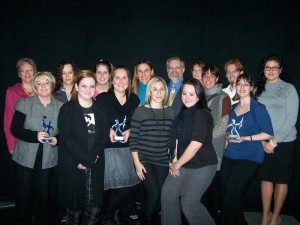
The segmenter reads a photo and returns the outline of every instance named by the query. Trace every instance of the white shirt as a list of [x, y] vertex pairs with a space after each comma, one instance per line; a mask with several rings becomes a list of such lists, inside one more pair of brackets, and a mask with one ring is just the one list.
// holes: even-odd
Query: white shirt
[[236, 94], [236, 89], [232, 90], [231, 89], [229, 84], [228, 87], [222, 89], [225, 93], [229, 95], [231, 101], [231, 105], [232, 105], [239, 102], [239, 100], [235, 101], [232, 100], [232, 99]]

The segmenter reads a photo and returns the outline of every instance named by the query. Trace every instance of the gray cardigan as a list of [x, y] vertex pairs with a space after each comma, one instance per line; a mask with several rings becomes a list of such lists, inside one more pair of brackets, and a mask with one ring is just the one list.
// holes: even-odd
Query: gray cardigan
[[[42, 131], [43, 129], [43, 117], [47, 125], [50, 121], [54, 130], [51, 130], [51, 136], [56, 136], [58, 133], [57, 125], [57, 121], [59, 110], [63, 103], [51, 96], [51, 102], [46, 107], [42, 104], [37, 96], [32, 97], [20, 99], [15, 106], [15, 110], [25, 115], [25, 119], [24, 124], [22, 129], [26, 129], [27, 131], [31, 132], [37, 136], [37, 132]], [[23, 140], [17, 139], [17, 141], [12, 158], [16, 162], [19, 164], [29, 168], [33, 168], [34, 166], [38, 148], [40, 143], [36, 138], [35, 142], [24, 139]], [[42, 169], [52, 168], [57, 165], [58, 157], [57, 146], [53, 147], [48, 144], [43, 144], [43, 150]]]

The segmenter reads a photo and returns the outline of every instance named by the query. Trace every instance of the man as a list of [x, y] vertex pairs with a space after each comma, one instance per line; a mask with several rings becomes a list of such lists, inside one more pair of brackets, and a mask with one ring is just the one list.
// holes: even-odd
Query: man
[[167, 60], [166, 64], [168, 76], [170, 80], [169, 84], [168, 85], [168, 94], [169, 92], [168, 99], [168, 105], [172, 107], [174, 111], [174, 116], [176, 117], [179, 113], [181, 109], [182, 105], [182, 104], [179, 91], [183, 81], [183, 75], [185, 70], [185, 66], [184, 61], [183, 61], [178, 57], [172, 57]]
[[232, 59], [228, 61], [227, 61], [224, 66], [224, 69], [226, 73], [226, 77], [227, 77], [229, 83], [228, 87], [223, 89], [224, 92], [228, 94], [231, 100], [231, 104], [234, 104], [238, 102], [239, 101], [234, 101], [233, 98], [235, 96], [236, 92], [236, 82], [237, 78], [239, 75], [244, 73], [243, 69], [243, 65], [241, 63], [238, 59]]

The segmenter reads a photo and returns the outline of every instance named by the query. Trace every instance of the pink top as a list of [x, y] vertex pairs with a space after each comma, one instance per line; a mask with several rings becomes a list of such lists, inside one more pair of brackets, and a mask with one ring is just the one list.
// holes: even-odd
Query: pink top
[[13, 86], [8, 88], [6, 92], [5, 106], [4, 117], [4, 131], [6, 138], [8, 149], [11, 154], [12, 154], [16, 143], [16, 138], [11, 134], [10, 129], [12, 120], [15, 110], [14, 105], [15, 107], [16, 102], [21, 98], [25, 98], [30, 97], [29, 95], [24, 92], [26, 91], [24, 91], [21, 83], [18, 83]]
[[95, 92], [93, 98], [96, 98], [97, 95], [99, 95], [99, 93], [97, 89], [98, 88], [95, 88]]

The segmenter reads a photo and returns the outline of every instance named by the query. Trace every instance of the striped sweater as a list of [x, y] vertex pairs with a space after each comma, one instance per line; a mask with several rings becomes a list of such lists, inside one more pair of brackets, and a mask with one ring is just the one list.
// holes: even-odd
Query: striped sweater
[[136, 109], [131, 122], [131, 130], [129, 144], [130, 148], [132, 152], [138, 152], [140, 162], [144, 162], [151, 163], [163, 166], [169, 166], [169, 160], [168, 152], [170, 135], [173, 118], [173, 111], [171, 107], [168, 107], [164, 109], [153, 109], [143, 106], [141, 106]]

